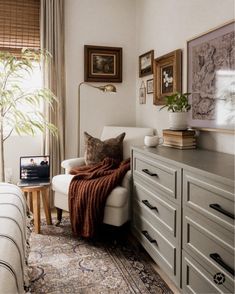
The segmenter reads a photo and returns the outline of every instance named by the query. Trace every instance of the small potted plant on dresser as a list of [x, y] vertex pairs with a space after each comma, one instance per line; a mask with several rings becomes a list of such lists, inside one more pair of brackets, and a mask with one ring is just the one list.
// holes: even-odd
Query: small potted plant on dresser
[[183, 130], [187, 129], [187, 122], [188, 112], [191, 108], [191, 105], [189, 104], [188, 97], [191, 93], [182, 93], [176, 92], [171, 95], [165, 97], [166, 101], [166, 103], [162, 108], [161, 106], [160, 110], [166, 107], [168, 108], [169, 116], [170, 129], [173, 130]]

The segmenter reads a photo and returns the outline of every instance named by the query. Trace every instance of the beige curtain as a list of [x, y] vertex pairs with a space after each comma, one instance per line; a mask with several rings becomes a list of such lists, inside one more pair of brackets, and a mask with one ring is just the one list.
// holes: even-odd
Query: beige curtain
[[45, 49], [51, 53], [52, 57], [51, 61], [43, 66], [44, 82], [44, 86], [50, 89], [55, 94], [58, 99], [58, 103], [54, 103], [53, 110], [46, 108], [45, 113], [50, 122], [57, 126], [58, 130], [58, 138], [54, 137], [48, 133], [45, 137], [44, 144], [44, 153], [51, 155], [52, 176], [61, 173], [61, 169], [60, 162], [64, 159], [65, 151], [65, 86], [64, 43], [64, 0], [41, 0], [41, 21], [40, 26], [41, 48]]

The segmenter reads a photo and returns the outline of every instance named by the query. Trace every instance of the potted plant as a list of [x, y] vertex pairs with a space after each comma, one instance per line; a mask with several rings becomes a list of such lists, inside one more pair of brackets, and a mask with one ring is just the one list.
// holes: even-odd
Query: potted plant
[[165, 97], [166, 101], [166, 103], [162, 108], [161, 106], [160, 110], [166, 107], [167, 107], [169, 114], [169, 119], [170, 129], [175, 130], [183, 130], [187, 129], [187, 120], [188, 112], [191, 108], [191, 105], [189, 104], [188, 97], [191, 93], [182, 93], [176, 92], [171, 95]]
[[47, 130], [51, 131], [54, 136], [57, 132], [57, 128], [52, 124], [47, 121], [42, 111], [40, 111], [40, 106], [47, 104], [52, 108], [52, 102], [57, 99], [49, 89], [43, 88], [32, 90], [25, 90], [22, 86], [22, 82], [27, 74], [32, 74], [36, 62], [40, 62], [41, 58], [47, 59], [50, 55], [46, 52], [38, 51], [22, 50], [21, 55], [17, 57], [10, 53], [0, 51], [0, 181], [5, 181], [4, 148], [4, 142], [13, 134], [24, 135], [35, 135], [39, 131], [44, 132]]

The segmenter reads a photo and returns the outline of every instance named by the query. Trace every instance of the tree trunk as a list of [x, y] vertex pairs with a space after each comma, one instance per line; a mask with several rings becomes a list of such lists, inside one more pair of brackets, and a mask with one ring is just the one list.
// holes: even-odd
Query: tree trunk
[[5, 182], [5, 170], [4, 153], [4, 149], [3, 132], [3, 127], [1, 123], [0, 126], [0, 182]]

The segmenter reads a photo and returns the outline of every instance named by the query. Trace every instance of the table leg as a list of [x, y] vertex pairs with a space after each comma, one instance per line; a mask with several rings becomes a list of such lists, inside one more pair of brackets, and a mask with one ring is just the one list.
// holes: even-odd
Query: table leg
[[28, 192], [27, 195], [27, 200], [30, 211], [33, 212], [33, 204], [32, 197], [33, 199], [32, 195], [32, 192]]
[[40, 191], [36, 191], [38, 190], [32, 192], [33, 204], [33, 209], [34, 223], [35, 233], [39, 234], [40, 232]]
[[42, 190], [42, 199], [45, 213], [46, 217], [47, 224], [50, 225], [52, 224], [50, 208], [50, 204], [49, 200], [50, 202], [49, 188], [47, 188]]

